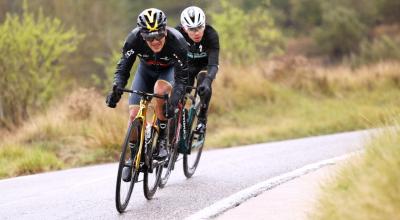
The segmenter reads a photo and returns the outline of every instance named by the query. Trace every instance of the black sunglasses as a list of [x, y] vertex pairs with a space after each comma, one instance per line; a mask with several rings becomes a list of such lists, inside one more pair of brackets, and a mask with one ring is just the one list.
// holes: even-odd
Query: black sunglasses
[[150, 42], [154, 41], [155, 40], [160, 41], [163, 37], [167, 36], [166, 35], [165, 31], [161, 31], [163, 32], [156, 32], [144, 33], [142, 32], [141, 34], [144, 40]]

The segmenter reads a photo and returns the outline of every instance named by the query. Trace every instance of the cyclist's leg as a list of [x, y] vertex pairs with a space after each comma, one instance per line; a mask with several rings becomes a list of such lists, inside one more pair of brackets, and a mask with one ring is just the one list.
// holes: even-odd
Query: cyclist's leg
[[[157, 78], [155, 76], [154, 78], [154, 73], [143, 64], [140, 62], [139, 64], [132, 83], [131, 89], [145, 92], [152, 93]], [[130, 121], [133, 121], [137, 114], [139, 109], [139, 105], [141, 97], [135, 93], [131, 93], [129, 96]]]
[[[174, 69], [175, 68], [171, 67], [164, 70], [160, 71], [154, 86], [154, 93], [161, 95], [168, 94], [171, 92], [173, 84], [174, 84]], [[163, 112], [163, 108], [165, 101], [161, 99], [156, 99], [156, 114], [158, 119], [163, 121], [166, 120], [166, 119]]]
[[[189, 86], [193, 86], [195, 82], [196, 77], [200, 70], [199, 68], [191, 67], [190, 66], [188, 72], [189, 76], [189, 80], [188, 84]], [[187, 89], [187, 91], [185, 92], [190, 93], [191, 91], [191, 89]]]
[[[132, 90], [136, 90], [151, 93], [153, 92], [153, 89], [156, 79], [153, 75], [149, 73], [150, 70], [143, 64], [140, 62], [136, 71], [131, 87]], [[139, 109], [139, 105], [141, 97], [135, 93], [131, 93], [129, 96], [129, 119], [128, 124], [134, 120], [137, 114]]]
[[[206, 94], [201, 97], [201, 103], [200, 112], [198, 116], [199, 122], [203, 123], [204, 125], [205, 126], [207, 122], [207, 113], [212, 94], [212, 86], [210, 89], [210, 93]], [[207, 71], [205, 70], [201, 70], [197, 75], [197, 86], [199, 86], [202, 82], [207, 74]]]
[[[167, 155], [166, 144], [167, 146], [167, 120], [164, 115], [163, 111], [163, 107], [165, 103], [165, 101], [161, 99], [156, 99], [156, 113], [158, 120], [159, 129], [158, 150], [158, 154], [154, 157], [157, 159], [164, 159]], [[171, 92], [174, 81], [174, 71], [173, 67], [171, 67], [166, 69], [159, 72], [158, 78], [154, 86], [154, 93], [161, 95], [165, 94], [169, 94]]]

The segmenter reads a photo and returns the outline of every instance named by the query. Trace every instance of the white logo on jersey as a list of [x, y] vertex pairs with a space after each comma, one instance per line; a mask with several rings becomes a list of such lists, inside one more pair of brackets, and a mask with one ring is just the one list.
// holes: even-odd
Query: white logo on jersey
[[159, 59], [162, 60], [169, 61], [170, 59], [170, 58], [166, 56]]
[[134, 54], [134, 50], [132, 49], [130, 50], [125, 53], [125, 57], [128, 58], [133, 54]]

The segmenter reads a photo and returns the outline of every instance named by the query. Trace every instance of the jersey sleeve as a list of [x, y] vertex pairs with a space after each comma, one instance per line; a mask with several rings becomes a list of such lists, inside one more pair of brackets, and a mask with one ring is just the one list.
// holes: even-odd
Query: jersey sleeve
[[134, 46], [136, 38], [136, 32], [134, 29], [128, 36], [126, 40], [122, 49], [122, 54], [120, 60], [118, 61], [114, 77], [114, 81], [118, 86], [119, 87], [124, 88], [126, 85], [130, 76], [130, 71], [135, 61], [137, 54], [136, 48]]
[[209, 43], [208, 60], [208, 68], [207, 66], [209, 76], [213, 79], [215, 78], [218, 71], [219, 61], [219, 51], [220, 47], [219, 42], [219, 37], [217, 32], [212, 28], [211, 29], [209, 34], [209, 38], [207, 39]]
[[176, 44], [174, 52], [174, 56], [176, 60], [175, 65], [174, 63], [175, 73], [175, 84], [187, 85], [189, 76], [188, 73], [188, 60], [187, 56], [188, 50], [188, 46], [186, 41], [182, 35], [177, 31], [175, 33], [178, 35]]

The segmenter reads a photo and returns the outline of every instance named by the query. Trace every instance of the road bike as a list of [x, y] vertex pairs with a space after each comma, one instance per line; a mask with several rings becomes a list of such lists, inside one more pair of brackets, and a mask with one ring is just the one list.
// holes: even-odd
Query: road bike
[[178, 158], [180, 153], [183, 155], [183, 168], [185, 176], [189, 178], [193, 175], [199, 163], [205, 139], [205, 133], [201, 133], [196, 129], [197, 123], [197, 117], [200, 111], [200, 104], [201, 106], [200, 97], [197, 95], [197, 91], [196, 87], [187, 86], [187, 90], [191, 90], [193, 92], [185, 94], [184, 98], [179, 101], [177, 110], [173, 118], [169, 120], [168, 127], [169, 136], [168, 150], [169, 154], [164, 165], [165, 169], [161, 170], [161, 176], [159, 185], [162, 189], [166, 184]]
[[[160, 178], [162, 171], [164, 162], [153, 159], [153, 153], [157, 146], [158, 133], [159, 129], [157, 125], [157, 119], [154, 108], [151, 108], [150, 105], [152, 98], [157, 98], [167, 100], [169, 95], [160, 95], [142, 92], [142, 91], [131, 90], [118, 88], [114, 86], [113, 90], [118, 91], [138, 94], [141, 98], [138, 113], [134, 120], [130, 122], [122, 147], [118, 169], [116, 188], [116, 207], [119, 213], [124, 212], [129, 202], [135, 183], [143, 181], [143, 185], [144, 195], [148, 200], [152, 199], [159, 185]], [[124, 168], [130, 170], [128, 178], [123, 179], [123, 172]], [[143, 172], [143, 180], [139, 180], [139, 174]]]

